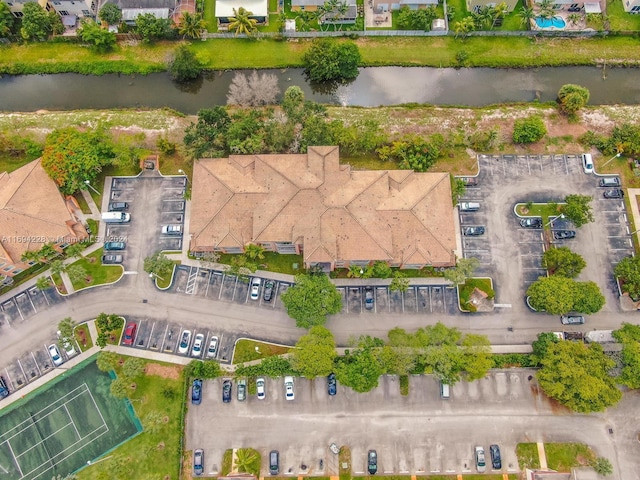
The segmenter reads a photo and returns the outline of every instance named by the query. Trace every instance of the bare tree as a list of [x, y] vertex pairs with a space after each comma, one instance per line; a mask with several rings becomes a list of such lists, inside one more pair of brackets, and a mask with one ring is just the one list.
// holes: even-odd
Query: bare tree
[[260, 74], [255, 70], [248, 76], [242, 73], [236, 73], [231, 83], [227, 97], [227, 103], [230, 104], [244, 106], [257, 106], [275, 103], [276, 98], [280, 93], [277, 77], [273, 74], [264, 73]]

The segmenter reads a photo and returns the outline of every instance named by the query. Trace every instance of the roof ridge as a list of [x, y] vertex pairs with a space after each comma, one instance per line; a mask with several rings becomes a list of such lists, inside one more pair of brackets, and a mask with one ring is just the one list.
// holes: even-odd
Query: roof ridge
[[[41, 156], [39, 158], [33, 161], [28, 163], [17, 169], [12, 172], [13, 173], [17, 172], [23, 169], [28, 172], [19, 183], [7, 199], [4, 205], [0, 205], [0, 209], [6, 209], [6, 206], [10, 201], [17, 193], [25, 182], [31, 176], [35, 169], [41, 162]], [[9, 183], [13, 177], [12, 177], [11, 173], [5, 171], [6, 172]], [[32, 167], [29, 169], [26, 167]]]

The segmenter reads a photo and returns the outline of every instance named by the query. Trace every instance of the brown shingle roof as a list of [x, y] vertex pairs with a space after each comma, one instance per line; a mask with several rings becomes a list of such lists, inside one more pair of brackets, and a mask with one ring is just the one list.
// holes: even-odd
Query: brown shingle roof
[[363, 260], [381, 260], [404, 264], [452, 265], [455, 259], [456, 238], [449, 175], [445, 173], [416, 173], [408, 170], [352, 171], [349, 166], [339, 164], [338, 147], [310, 147], [308, 154], [233, 156], [227, 159], [201, 159], [194, 164], [193, 199], [190, 230], [192, 234], [191, 250], [202, 251], [217, 247], [236, 247], [251, 242], [290, 242], [303, 244], [305, 263]]
[[0, 255], [12, 263], [19, 263], [23, 253], [28, 250], [38, 250], [46, 242], [62, 243], [76, 237], [70, 226], [75, 223], [57, 187], [42, 168], [38, 159], [10, 173], [4, 172], [0, 174]]

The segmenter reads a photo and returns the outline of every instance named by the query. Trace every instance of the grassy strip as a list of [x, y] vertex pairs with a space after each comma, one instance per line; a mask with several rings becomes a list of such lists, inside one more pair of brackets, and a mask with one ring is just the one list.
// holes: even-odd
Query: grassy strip
[[123, 274], [123, 268], [117, 265], [111, 266], [103, 266], [101, 262], [101, 257], [103, 253], [103, 249], [99, 249], [85, 257], [76, 261], [71, 265], [78, 265], [84, 268], [87, 273], [86, 278], [79, 281], [73, 282], [74, 289], [79, 290], [91, 286], [111, 283], [119, 279]]
[[280, 355], [288, 353], [292, 348], [287, 347], [283, 347], [253, 340], [241, 339], [236, 343], [233, 356], [233, 364], [238, 364], [261, 359], [272, 356]]
[[526, 217], [541, 217], [544, 226], [548, 228], [549, 217], [555, 217], [560, 215], [559, 208], [564, 203], [558, 203], [550, 202], [548, 203], [537, 203], [533, 204], [520, 203], [516, 204], [516, 210], [517, 214]]
[[[121, 337], [125, 322], [122, 317], [118, 317], [119, 319], [119, 326], [115, 329], [111, 330], [105, 333], [108, 333], [107, 344], [118, 345], [119, 341]], [[99, 336], [102, 332], [102, 331], [96, 321], [96, 328]]]
[[351, 452], [350, 448], [346, 446], [341, 446], [339, 452], [339, 480], [351, 480]]
[[516, 452], [518, 459], [520, 470], [524, 471], [526, 468], [535, 469], [540, 468], [540, 463], [538, 454], [537, 443], [519, 443], [516, 448]]
[[458, 288], [461, 306], [463, 310], [474, 312], [476, 311], [476, 307], [470, 301], [470, 297], [476, 287], [487, 294], [489, 299], [494, 298], [495, 294], [491, 287], [491, 281], [487, 278], [469, 278], [464, 284]]
[[75, 338], [82, 352], [83, 352], [91, 348], [93, 344], [87, 324], [84, 323], [75, 327], [74, 332]]
[[[455, 56], [462, 51], [466, 52], [466, 65], [476, 67], [529, 67], [571, 65], [597, 65], [607, 59], [608, 64], [637, 64], [640, 60], [640, 50], [634, 37], [612, 37], [583, 39], [549, 38], [476, 37], [463, 40], [450, 37], [382, 37], [360, 38], [356, 41], [362, 53], [362, 66], [421, 66], [444, 67], [459, 66]], [[148, 74], [166, 69], [165, 60], [181, 42], [158, 42], [152, 45], [120, 46], [111, 54], [99, 55], [84, 47], [68, 43], [38, 43], [3, 47], [0, 63], [0, 74], [27, 74], [75, 72], [84, 74], [135, 73]], [[301, 39], [293, 43], [266, 39], [258, 41], [247, 39], [213, 39], [204, 42], [199, 41], [188, 44], [206, 67], [215, 70], [249, 68], [302, 67], [302, 57], [311, 40]]]
[[577, 443], [545, 443], [544, 446], [547, 459], [547, 463], [549, 468], [562, 472], [570, 472], [572, 467], [576, 467], [588, 465], [591, 460], [595, 459], [595, 455], [589, 446]]
[[[137, 414], [145, 427], [144, 432], [116, 448], [112, 453], [113, 459], [98, 462], [76, 473], [79, 480], [86, 480], [102, 478], [113, 478], [115, 464], [119, 458], [131, 459], [127, 462], [127, 478], [179, 478], [179, 471], [182, 452], [180, 448], [180, 440], [181, 436], [180, 423], [182, 405], [186, 402], [186, 396], [182, 391], [183, 378], [174, 379], [169, 376], [145, 375], [135, 380], [136, 388], [130, 391], [130, 399]], [[168, 368], [180, 370], [179, 366], [171, 366]]]
[[401, 375], [399, 378], [400, 392], [402, 396], [408, 396], [409, 394], [409, 379], [408, 375]]
[[78, 191], [73, 195], [75, 199], [78, 203], [83, 214], [90, 214], [92, 213], [90, 208], [84, 197], [81, 192]]
[[226, 449], [223, 455], [221, 469], [221, 476], [226, 476], [231, 472], [232, 462], [233, 450], [231, 449]]
[[[303, 263], [303, 259], [301, 255], [283, 254], [279, 254], [275, 252], [265, 252], [263, 259], [259, 260], [260, 264], [258, 269], [292, 275], [294, 275], [305, 272]], [[225, 264], [230, 265], [233, 257], [239, 256], [239, 254], [221, 254], [217, 262], [221, 264]]]

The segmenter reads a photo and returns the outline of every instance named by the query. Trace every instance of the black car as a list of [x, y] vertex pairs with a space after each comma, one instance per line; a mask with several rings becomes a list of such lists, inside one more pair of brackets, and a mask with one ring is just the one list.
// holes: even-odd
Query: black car
[[110, 241], [104, 243], [104, 250], [110, 250], [108, 251], [119, 250], [124, 250], [126, 247], [126, 243], [124, 242]]
[[327, 382], [328, 394], [332, 396], [336, 395], [337, 391], [337, 385], [336, 376], [334, 373], [330, 373], [327, 378]]
[[192, 389], [191, 400], [193, 405], [198, 405], [201, 403], [202, 397], [202, 380], [200, 379], [194, 379], [192, 385]]
[[110, 203], [109, 204], [109, 211], [124, 211], [128, 209], [130, 205], [126, 202], [112, 202]]
[[575, 238], [576, 234], [576, 232], [575, 231], [567, 230], [561, 230], [557, 231], [553, 231], [553, 238], [556, 240], [566, 239], [570, 239]]
[[4, 378], [0, 376], [0, 398], [6, 398], [9, 394], [10, 393], [5, 380]]
[[270, 302], [273, 296], [273, 291], [275, 284], [275, 282], [271, 280], [267, 280], [264, 287], [263, 294], [263, 300], [266, 302]]
[[373, 288], [371, 287], [365, 287], [365, 307], [368, 311], [369, 310], [373, 309], [374, 305], [374, 299]]
[[223, 403], [229, 403], [231, 402], [232, 390], [232, 384], [231, 380], [225, 380], [223, 383], [223, 390], [222, 395]]
[[479, 236], [484, 234], [485, 232], [485, 227], [483, 226], [475, 226], [471, 227], [464, 227], [463, 230], [463, 235], [468, 236]]
[[612, 190], [607, 190], [603, 192], [603, 194], [604, 198], [611, 199], [620, 199], [624, 197], [624, 191], [621, 189], [610, 189]]
[[495, 445], [490, 445], [490, 455], [492, 464], [492, 468], [496, 470], [500, 470], [502, 468], [500, 451], [499, 446], [494, 444]]
[[532, 217], [530, 218], [524, 218], [520, 220], [520, 225], [524, 228], [528, 228], [541, 229], [543, 225], [542, 222], [542, 218]]
[[376, 474], [377, 470], [377, 454], [376, 450], [369, 450], [368, 453], [368, 472], [371, 476], [372, 475]]
[[123, 260], [123, 255], [109, 254], [105, 255], [101, 256], [102, 264], [121, 264]]

